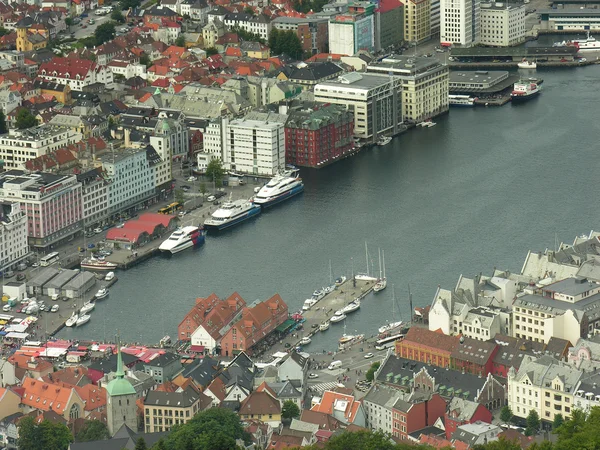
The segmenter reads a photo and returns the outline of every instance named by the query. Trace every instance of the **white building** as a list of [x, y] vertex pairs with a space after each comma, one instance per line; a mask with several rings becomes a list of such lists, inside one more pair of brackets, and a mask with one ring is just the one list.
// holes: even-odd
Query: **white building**
[[90, 228], [108, 218], [109, 214], [108, 205], [108, 183], [104, 176], [103, 168], [95, 168], [79, 174], [78, 173], [77, 178], [82, 184], [83, 210], [83, 215], [84, 227]]
[[440, 42], [463, 46], [471, 46], [479, 42], [480, 22], [480, 0], [440, 0]]
[[[238, 27], [244, 30], [258, 35], [263, 39], [268, 40], [271, 29], [271, 23], [270, 19], [261, 13], [256, 15], [252, 15], [247, 13], [230, 13], [225, 15], [224, 20], [225, 26], [229, 29], [236, 27]], [[208, 20], [210, 21], [210, 16]]]
[[449, 78], [449, 71], [448, 66], [442, 64], [435, 58], [416, 57], [392, 55], [378, 62], [373, 62], [367, 66], [367, 72], [385, 74], [391, 74], [401, 80], [402, 90], [402, 113], [403, 119], [418, 122], [434, 117], [448, 110]]
[[107, 155], [102, 158], [102, 163], [110, 182], [108, 186], [108, 207], [111, 214], [125, 210], [128, 208], [138, 205], [152, 196], [155, 191], [155, 174], [151, 167], [147, 157], [147, 151], [144, 149], [126, 149], [118, 154], [112, 155]]
[[82, 135], [79, 133], [64, 127], [58, 127], [47, 125], [42, 125], [24, 130], [18, 130], [10, 129], [8, 134], [0, 135], [0, 157], [4, 162], [4, 168], [8, 170], [13, 169], [24, 169], [26, 162], [53, 151], [81, 141]]
[[374, 17], [370, 9], [368, 14], [345, 14], [334, 17], [329, 22], [328, 32], [329, 42], [329, 51], [332, 53], [351, 56], [363, 49], [370, 51], [374, 50], [375, 42], [375, 30]]
[[82, 90], [82, 88], [96, 83], [104, 84], [107, 89], [113, 89], [113, 73], [107, 66], [101, 65], [89, 60], [74, 58], [56, 57], [49, 61], [42, 63], [39, 68], [38, 77], [43, 80], [57, 82], [63, 84], [68, 84], [72, 90]]
[[27, 216], [21, 209], [19, 203], [3, 201], [0, 205], [0, 270], [4, 271], [9, 268], [13, 268], [26, 257], [28, 253], [27, 224]]
[[147, 78], [146, 66], [142, 64], [137, 64], [125, 61], [111, 61], [107, 66], [110, 71], [115, 75], [120, 75], [127, 79], [137, 76], [143, 79]]
[[182, 121], [169, 118], [167, 112], [160, 112], [158, 120], [154, 130], [154, 135], [150, 136], [150, 144], [161, 158], [160, 162], [156, 161], [152, 166], [155, 174], [155, 186], [158, 188], [172, 180], [172, 163], [174, 158], [187, 158], [189, 151], [189, 131]]
[[517, 45], [525, 41], [525, 5], [521, 3], [481, 3], [480, 8], [480, 36], [479, 43], [485, 45], [499, 47], [505, 47]]
[[399, 127], [403, 120], [401, 100], [401, 80], [397, 77], [392, 77], [388, 75], [352, 72], [341, 76], [337, 79], [320, 83], [315, 86], [314, 95], [315, 101], [326, 103], [342, 104], [354, 112], [354, 135], [362, 139], [376, 141], [381, 133], [395, 134], [400, 131]]
[[284, 124], [277, 122], [272, 122], [256, 120], [236, 119], [228, 123], [225, 140], [226, 150], [224, 162], [226, 167], [232, 170], [250, 174], [271, 176], [277, 173], [285, 164], [285, 147]]

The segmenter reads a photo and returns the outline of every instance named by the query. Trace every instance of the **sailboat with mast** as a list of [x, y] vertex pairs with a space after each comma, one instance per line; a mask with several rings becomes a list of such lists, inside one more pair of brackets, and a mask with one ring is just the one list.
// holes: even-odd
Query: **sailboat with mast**
[[396, 321], [395, 318], [395, 303], [396, 305], [394, 285], [392, 288], [392, 322], [389, 322], [379, 328], [378, 331], [381, 334], [390, 332], [402, 326], [403, 322], [402, 320]]
[[369, 255], [368, 250], [367, 243], [365, 240], [365, 247], [366, 263], [367, 269], [366, 274], [364, 273], [358, 273], [355, 277], [356, 280], [369, 281], [377, 281], [377, 278], [371, 276], [369, 269]]
[[[380, 269], [380, 274], [379, 278], [374, 287], [374, 292], [379, 292], [383, 290], [387, 287], [387, 281], [385, 271], [385, 256], [384, 252], [380, 251], [379, 257]], [[383, 276], [382, 273], [382, 260], [383, 262]]]

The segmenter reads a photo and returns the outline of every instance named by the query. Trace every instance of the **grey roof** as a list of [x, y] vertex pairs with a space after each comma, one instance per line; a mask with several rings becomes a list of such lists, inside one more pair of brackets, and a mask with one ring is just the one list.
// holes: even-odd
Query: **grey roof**
[[296, 387], [301, 387], [299, 380], [286, 380], [285, 382], [279, 383], [270, 383], [268, 384], [275, 392], [278, 398], [285, 398], [302, 397], [302, 392]]
[[294, 351], [290, 354], [290, 358], [294, 361], [302, 368], [306, 367], [307, 362], [307, 358], [303, 356], [299, 353]]
[[363, 399], [364, 402], [372, 403], [390, 410], [398, 400], [403, 399], [407, 396], [404, 391], [384, 384], [375, 383], [369, 390], [367, 394]]
[[50, 288], [59, 289], [78, 274], [80, 271], [73, 270], [63, 269], [53, 278], [45, 285], [46, 288]]
[[598, 287], [584, 278], [566, 278], [543, 287], [543, 291], [552, 292], [567, 295], [573, 296], [577, 296], [581, 295], [590, 290], [591, 286], [595, 288]]
[[208, 386], [214, 377], [218, 370], [218, 362], [206, 355], [205, 357], [190, 364], [185, 366], [181, 376], [187, 378], [191, 378], [198, 384], [202, 386]]
[[179, 392], [150, 391], [146, 396], [144, 403], [145, 406], [160, 406], [179, 407], [184, 408], [189, 407], [196, 403], [199, 399], [198, 393], [189, 386], [186, 390]]
[[531, 382], [533, 386], [541, 386], [552, 381], [558, 377], [563, 381], [565, 392], [574, 392], [577, 384], [582, 376], [582, 372], [575, 368], [557, 360], [549, 356], [543, 356], [537, 359], [527, 356], [523, 361], [515, 379], [520, 383], [526, 376]]
[[340, 76], [335, 80], [330, 80], [319, 83], [318, 86], [341, 88], [339, 87], [350, 87], [354, 89], [369, 90], [391, 83], [389, 75], [380, 74], [352, 72]]
[[332, 62], [324, 62], [318, 63], [300, 64], [300, 67], [293, 67], [289, 73], [288, 77], [290, 80], [311, 81], [317, 81], [333, 77], [334, 75], [343, 73], [343, 69], [334, 63]]
[[586, 298], [574, 303], [557, 300], [539, 295], [526, 294], [518, 297], [513, 303], [513, 306], [526, 308], [541, 311], [553, 315], [558, 315], [562, 314], [568, 310], [572, 310], [575, 314], [576, 318], [580, 321], [584, 313], [587, 313], [588, 317], [593, 318], [600, 316], [600, 293]]
[[461, 421], [464, 420], [469, 420], [472, 418], [480, 404], [473, 401], [463, 399], [459, 397], [453, 397], [449, 404], [447, 409], [449, 413], [454, 411], [458, 411], [457, 419]]
[[29, 286], [40, 287], [44, 285], [57, 275], [59, 272], [57, 268], [51, 267], [47, 267], [40, 270], [38, 274], [27, 283]]
[[151, 447], [162, 438], [167, 436], [169, 432], [147, 433], [136, 433], [125, 425], [123, 425], [115, 434], [111, 439], [105, 440], [85, 442], [71, 443], [69, 446], [69, 450], [121, 450], [125, 449], [130, 450], [134, 450], [136, 442], [139, 438], [143, 438], [147, 446]]
[[463, 343], [459, 344], [452, 352], [452, 357], [479, 364], [485, 364], [491, 357], [493, 352], [497, 345], [494, 341], [481, 341], [474, 339], [465, 338]]
[[167, 352], [159, 356], [144, 364], [145, 366], [152, 367], [165, 367], [180, 362], [180, 358], [176, 353]]
[[90, 272], [81, 272], [75, 277], [62, 287], [66, 290], [75, 290], [79, 289], [91, 280], [95, 280], [95, 276]]
[[[112, 372], [116, 372], [117, 366], [117, 354], [112, 354], [109, 358], [96, 361], [89, 365], [89, 369], [96, 370], [106, 374]], [[126, 353], [122, 353], [121, 355], [124, 365], [128, 367], [130, 366], [138, 360], [138, 358], [132, 355]]]

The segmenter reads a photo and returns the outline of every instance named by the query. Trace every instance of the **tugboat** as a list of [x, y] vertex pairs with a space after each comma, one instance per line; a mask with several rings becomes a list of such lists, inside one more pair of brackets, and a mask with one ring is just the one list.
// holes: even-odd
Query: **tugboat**
[[540, 93], [541, 89], [538, 83], [532, 80], [520, 80], [514, 84], [513, 90], [511, 94], [511, 99], [513, 103], [519, 103], [527, 101], [535, 97]]
[[537, 67], [537, 63], [534, 61], [529, 61], [525, 58], [524, 57], [522, 61], [518, 63], [518, 68], [523, 69], [535, 70]]

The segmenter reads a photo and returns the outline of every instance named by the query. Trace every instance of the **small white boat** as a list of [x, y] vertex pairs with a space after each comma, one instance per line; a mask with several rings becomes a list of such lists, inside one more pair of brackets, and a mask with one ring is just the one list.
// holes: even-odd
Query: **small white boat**
[[377, 331], [381, 334], [389, 332], [402, 326], [403, 322], [404, 321], [395, 321], [397, 322], [392, 322], [380, 327]]
[[331, 317], [330, 322], [333, 323], [337, 323], [343, 321], [346, 317], [346, 315], [340, 311], [337, 311], [334, 316]]
[[91, 302], [87, 302], [85, 303], [84, 303], [80, 310], [80, 314], [84, 315], [92, 311], [95, 307], [95, 303]]
[[66, 326], [69, 327], [75, 326], [78, 319], [78, 316], [74, 311], [72, 315], [65, 323]]
[[80, 326], [85, 324], [90, 321], [91, 316], [86, 314], [79, 317], [76, 322], [76, 326]]
[[334, 291], [335, 289], [335, 285], [331, 285], [333, 286], [328, 286], [323, 288], [323, 292], [326, 294], [328, 294]]
[[307, 345], [311, 343], [311, 338], [309, 337], [305, 337], [301, 339], [299, 343], [301, 345]]
[[323, 321], [319, 326], [319, 330], [323, 332], [324, 331], [328, 330], [330, 326], [329, 321]]
[[115, 273], [111, 271], [107, 273], [104, 279], [106, 281], [110, 281], [114, 279], [115, 275]]
[[324, 291], [320, 289], [317, 290], [312, 293], [312, 297], [314, 300], [318, 301], [321, 299], [326, 295]]
[[522, 61], [518, 63], [518, 68], [522, 69], [526, 69], [533, 70], [537, 68], [537, 63], [534, 61], [529, 61], [526, 59], [524, 57]]
[[340, 311], [343, 314], [348, 314], [356, 311], [360, 308], [361, 304], [360, 305], [360, 300], [357, 299], [352, 302], [345, 307]]
[[383, 136], [380, 136], [377, 142], [377, 145], [380, 146], [384, 146], [388, 144], [392, 141], [392, 139], [391, 137], [382, 135]]
[[377, 281], [377, 278], [375, 277], [370, 276], [369, 274], [360, 273], [355, 276], [356, 281], [357, 280], [364, 281]]
[[314, 299], [306, 299], [302, 307], [303, 310], [306, 311], [310, 309], [313, 305], [317, 303], [318, 302]]
[[109, 294], [109, 290], [104, 287], [103, 287], [98, 290], [99, 291], [95, 294], [95, 298], [99, 300], [102, 299], [106, 298]]
[[345, 276], [341, 276], [335, 280], [335, 285], [338, 286], [342, 285], [346, 280], [347, 278]]
[[352, 341], [356, 338], [355, 337], [354, 335], [348, 335], [344, 334], [339, 340], [339, 344], [342, 345]]
[[424, 121], [418, 124], [417, 125], [417, 126], [426, 127], [432, 127], [436, 125], [436, 123], [430, 120], [426, 120], [428, 121]]

